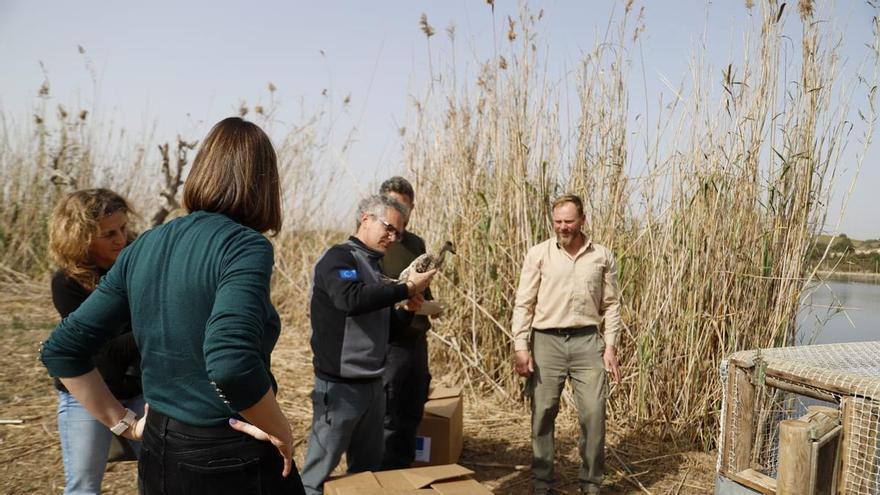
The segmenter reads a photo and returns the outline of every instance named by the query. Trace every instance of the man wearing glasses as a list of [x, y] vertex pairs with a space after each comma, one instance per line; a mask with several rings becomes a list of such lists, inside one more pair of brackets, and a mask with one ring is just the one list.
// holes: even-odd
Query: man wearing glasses
[[[319, 260], [315, 268], [310, 308], [312, 329], [311, 346], [314, 355], [315, 387], [312, 394], [313, 422], [301, 478], [307, 494], [321, 494], [325, 480], [346, 452], [349, 473], [378, 470], [382, 459], [383, 425], [385, 398], [382, 381], [390, 333], [393, 328], [407, 328], [423, 300], [423, 294], [437, 270], [414, 275], [404, 284], [386, 284], [382, 278], [378, 263], [388, 248], [401, 237], [409, 209], [394, 199], [376, 194], [361, 201], [358, 207], [356, 233], [345, 242], [331, 247]], [[393, 306], [400, 301], [407, 301], [399, 310]]]

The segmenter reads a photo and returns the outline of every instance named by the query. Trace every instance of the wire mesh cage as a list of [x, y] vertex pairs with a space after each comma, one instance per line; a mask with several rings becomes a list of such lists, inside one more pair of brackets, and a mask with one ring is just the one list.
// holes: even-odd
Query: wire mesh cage
[[[717, 470], [719, 474], [761, 493], [826, 493], [880, 495], [880, 341], [752, 350], [735, 353], [722, 362], [723, 401]], [[802, 457], [794, 455], [780, 435], [786, 427], [802, 425], [791, 420], [810, 423], [808, 442], [812, 442], [813, 454]], [[804, 483], [796, 491], [792, 491], [789, 481], [794, 476]], [[830, 425], [817, 435], [816, 419], [826, 421]]]

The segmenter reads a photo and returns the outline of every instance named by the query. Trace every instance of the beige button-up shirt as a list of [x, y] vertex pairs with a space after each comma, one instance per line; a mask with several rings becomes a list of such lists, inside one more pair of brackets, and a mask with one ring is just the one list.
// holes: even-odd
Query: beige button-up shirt
[[574, 256], [558, 245], [555, 236], [531, 248], [525, 258], [516, 295], [512, 321], [512, 331], [515, 351], [527, 350], [531, 329], [574, 328], [605, 323], [603, 336], [606, 346], [615, 346], [621, 325], [615, 263], [612, 251], [588, 240]]

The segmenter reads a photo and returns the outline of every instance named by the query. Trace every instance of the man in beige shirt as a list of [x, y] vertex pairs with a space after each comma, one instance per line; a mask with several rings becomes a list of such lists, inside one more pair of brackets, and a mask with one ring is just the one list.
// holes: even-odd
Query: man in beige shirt
[[[605, 404], [607, 396], [606, 369], [615, 382], [619, 381], [619, 369], [615, 346], [620, 327], [619, 303], [614, 256], [610, 250], [591, 241], [582, 231], [585, 221], [582, 199], [574, 195], [565, 195], [553, 202], [552, 217], [556, 236], [531, 248], [525, 257], [516, 296], [512, 325], [516, 372], [527, 379], [527, 391], [531, 394], [533, 459], [532, 472], [535, 495], [551, 493], [554, 480], [554, 432], [560, 397], [566, 378], [570, 377], [580, 425], [579, 451], [582, 461], [579, 476], [581, 493], [599, 493], [604, 471]], [[604, 322], [604, 332], [598, 332]]]

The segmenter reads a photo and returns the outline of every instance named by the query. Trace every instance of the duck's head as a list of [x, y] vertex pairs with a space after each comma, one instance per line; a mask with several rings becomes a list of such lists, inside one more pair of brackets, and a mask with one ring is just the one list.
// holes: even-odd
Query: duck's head
[[440, 252], [449, 252], [453, 254], [457, 254], [454, 248], [454, 244], [450, 241], [446, 241], [441, 248]]

